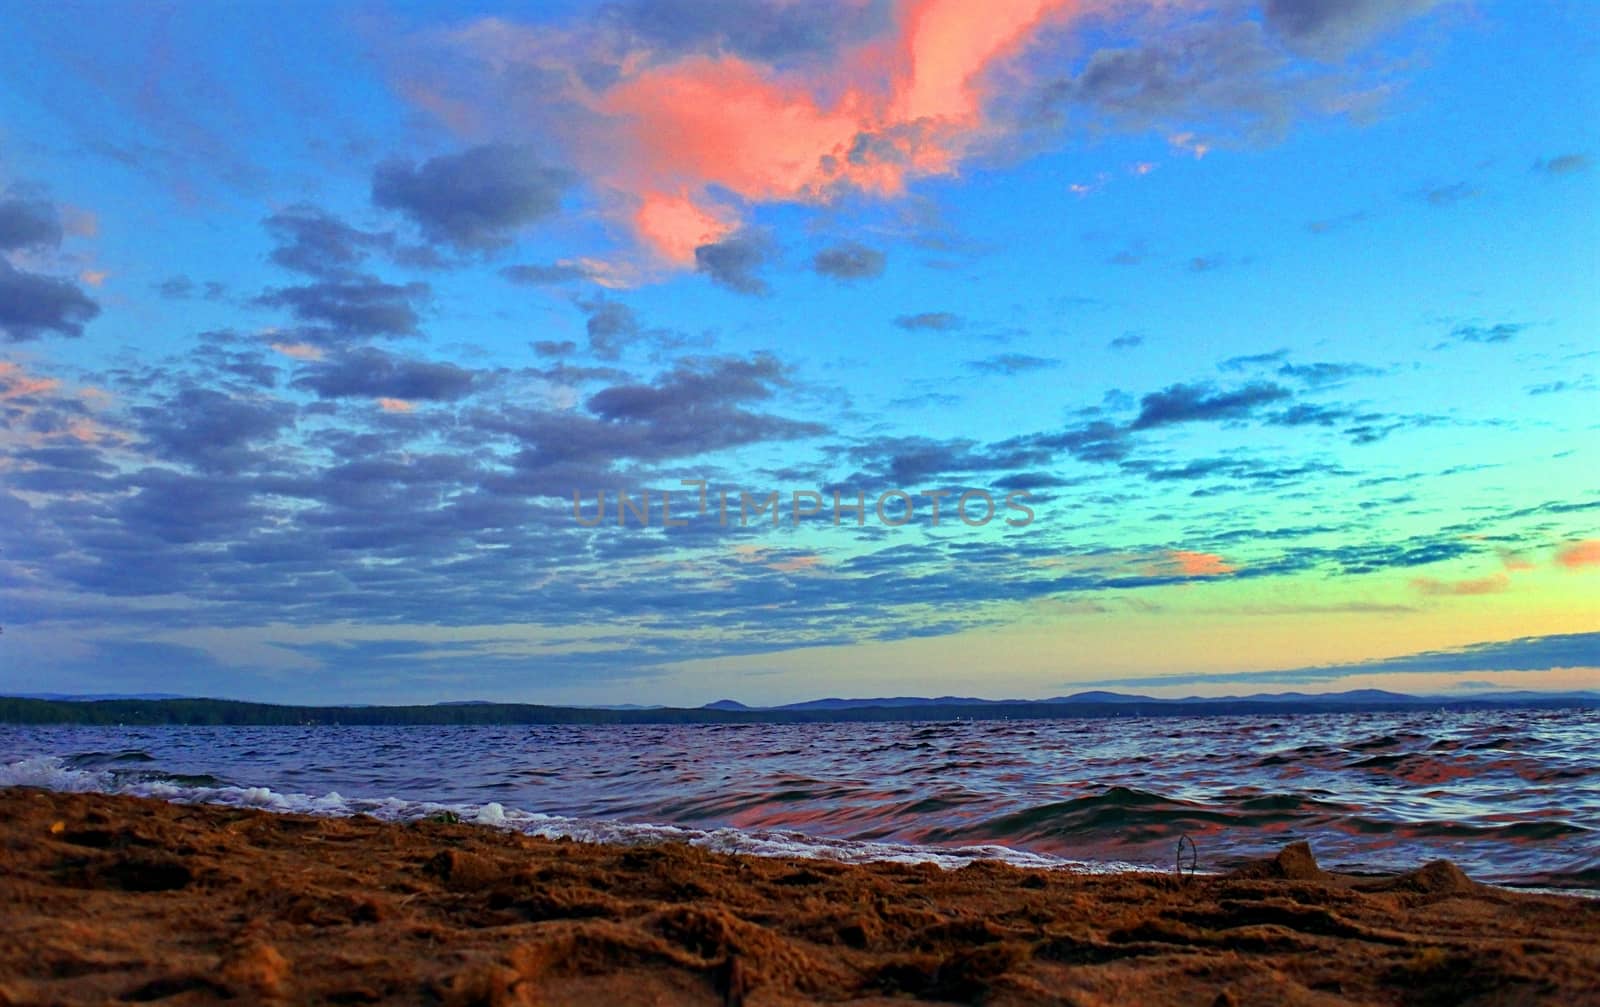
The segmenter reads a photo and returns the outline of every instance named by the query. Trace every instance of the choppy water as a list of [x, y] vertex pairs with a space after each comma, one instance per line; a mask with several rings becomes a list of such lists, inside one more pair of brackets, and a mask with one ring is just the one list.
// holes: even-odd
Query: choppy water
[[1569, 710], [868, 724], [489, 727], [128, 728], [0, 727], [0, 783], [125, 792], [329, 814], [364, 812], [403, 820], [447, 808], [472, 819], [541, 834], [618, 841], [676, 837], [723, 850], [850, 859], [928, 859], [951, 864], [978, 856], [1035, 864], [1170, 865], [1179, 835], [1195, 839], [1202, 869], [1220, 869], [1306, 838], [1325, 867], [1360, 871], [1397, 870], [1446, 856], [1481, 880], [1600, 890], [1600, 711]]

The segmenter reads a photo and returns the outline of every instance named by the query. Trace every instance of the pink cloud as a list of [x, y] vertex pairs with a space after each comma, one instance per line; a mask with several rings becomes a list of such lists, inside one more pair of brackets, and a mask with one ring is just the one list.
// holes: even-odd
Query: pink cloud
[[1213, 553], [1178, 550], [1171, 550], [1168, 556], [1185, 576], [1217, 576], [1235, 573], [1237, 568], [1230, 564], [1219, 555]]
[[[500, 74], [513, 64], [538, 68], [541, 85], [559, 94], [546, 105], [561, 122], [540, 127], [565, 136], [572, 158], [614, 203], [610, 211], [663, 263], [681, 267], [693, 265], [695, 247], [725, 237], [741, 225], [734, 202], [827, 202], [846, 190], [889, 197], [901, 193], [912, 178], [951, 174], [993, 129], [985, 114], [985, 76], [997, 63], [1018, 52], [1042, 26], [1079, 16], [1085, 0], [899, 0], [890, 33], [842, 48], [827, 65], [776, 66], [723, 52], [665, 57], [650, 50], [631, 50], [614, 55], [615, 80], [593, 87], [574, 71], [574, 55], [597, 42], [575, 30], [558, 43], [497, 18], [481, 19], [452, 37]], [[398, 86], [407, 98], [462, 134], [480, 133], [482, 116], [422, 81], [406, 80]]]
[[1506, 549], [1500, 549], [1499, 554], [1502, 564], [1507, 571], [1518, 572], [1531, 570], [1535, 568], [1535, 564], [1530, 560]]
[[28, 397], [53, 391], [60, 387], [60, 381], [56, 379], [37, 377], [28, 375], [19, 364], [8, 361], [0, 361], [0, 400]]
[[[30, 374], [20, 364], [10, 361], [0, 361], [0, 401], [8, 402], [12, 420], [8, 430], [0, 431], [9, 442], [38, 446], [62, 440], [71, 440], [89, 444], [118, 445], [126, 443], [126, 436], [103, 425], [92, 413], [108, 406], [113, 398], [104, 390], [90, 386], [81, 386], [74, 389], [65, 388], [60, 380]], [[38, 432], [32, 431], [28, 418], [35, 410], [53, 408], [68, 400], [75, 400], [83, 407], [62, 426], [50, 425], [49, 429]]]
[[292, 359], [305, 360], [321, 360], [325, 356], [322, 349], [314, 345], [303, 343], [284, 343], [274, 342], [269, 345], [275, 351]]
[[1487, 577], [1457, 581], [1443, 581], [1431, 578], [1415, 578], [1410, 582], [1413, 589], [1426, 596], [1473, 596], [1500, 593], [1508, 589], [1510, 584], [1510, 577], [1504, 573], [1499, 573]]

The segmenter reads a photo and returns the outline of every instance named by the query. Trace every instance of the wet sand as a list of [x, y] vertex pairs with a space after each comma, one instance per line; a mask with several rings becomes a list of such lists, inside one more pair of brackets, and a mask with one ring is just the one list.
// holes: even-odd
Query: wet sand
[[542, 840], [473, 825], [322, 818], [18, 788], [0, 791], [0, 1004], [142, 1002], [166, 1003], [735, 1004], [954, 1002], [1000, 1004], [1579, 1004], [1600, 1002], [1600, 900], [1518, 894], [1476, 884], [1443, 861], [1394, 878], [1356, 878], [1325, 875], [1302, 846], [1229, 877], [1095, 876], [984, 864], [949, 872], [929, 865], [853, 865], [721, 855], [679, 845], [621, 847]]

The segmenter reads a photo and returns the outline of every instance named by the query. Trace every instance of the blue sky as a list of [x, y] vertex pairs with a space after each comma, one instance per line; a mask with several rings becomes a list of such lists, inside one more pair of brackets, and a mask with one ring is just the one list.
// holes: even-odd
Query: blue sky
[[[0, 687], [12, 691], [161, 691], [291, 701], [777, 702], [833, 694], [1061, 695], [1096, 681], [1162, 694], [1292, 688], [1591, 687], [1600, 677], [1600, 505], [1593, 483], [1598, 305], [1596, 12], [1590, 5], [1396, 0], [1163, 3], [1012, 0], [982, 14], [951, 0], [656, 1], [601, 5], [6, 5], [0, 71]], [[777, 528], [697, 515], [686, 479], [785, 502]], [[615, 524], [615, 498], [667, 490], [685, 528]], [[931, 520], [932, 491], [990, 495], [999, 515], [980, 527]], [[792, 517], [795, 492], [869, 501], [866, 524]], [[892, 489], [912, 495], [913, 519], [891, 528], [870, 507]], [[605, 491], [612, 521], [586, 528], [572, 506]], [[1008, 526], [1007, 493], [1026, 493], [1033, 520]]]

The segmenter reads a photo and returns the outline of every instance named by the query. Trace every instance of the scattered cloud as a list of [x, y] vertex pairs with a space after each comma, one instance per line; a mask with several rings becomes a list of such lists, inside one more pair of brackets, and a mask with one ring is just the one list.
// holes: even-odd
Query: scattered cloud
[[302, 285], [271, 289], [255, 298], [260, 305], [287, 308], [297, 320], [313, 326], [303, 331], [303, 339], [314, 342], [333, 342], [377, 336], [413, 336], [419, 334], [420, 315], [417, 308], [431, 298], [432, 288], [423, 282], [392, 284], [371, 276], [358, 276], [345, 279], [318, 281]]
[[618, 360], [624, 349], [642, 337], [643, 330], [634, 311], [628, 305], [612, 300], [599, 299], [579, 303], [586, 315], [586, 330], [590, 352], [602, 360]]
[[897, 316], [893, 321], [896, 326], [907, 331], [933, 331], [946, 332], [955, 330], [963, 327], [964, 321], [960, 316], [947, 312], [925, 312], [921, 313]]
[[1456, 326], [1451, 332], [1451, 337], [1459, 341], [1481, 343], [1502, 343], [1510, 341], [1528, 327], [1520, 323], [1499, 323], [1491, 326], [1485, 326], [1477, 324], [1464, 324]]
[[1556, 561], [1560, 566], [1569, 570], [1583, 570], [1591, 568], [1600, 568], [1600, 539], [1587, 539], [1563, 547], [1557, 552]]
[[1266, 26], [1296, 49], [1317, 58], [1328, 59], [1340, 56], [1407, 18], [1422, 14], [1443, 0], [1264, 0], [1263, 13]]
[[770, 285], [758, 274], [775, 256], [775, 246], [770, 236], [763, 232], [745, 229], [716, 241], [698, 246], [694, 251], [696, 270], [707, 275], [716, 283], [738, 293], [753, 295], [765, 295], [770, 293]]
[[507, 245], [519, 228], [558, 212], [564, 191], [577, 180], [570, 171], [545, 165], [527, 148], [502, 143], [473, 147], [459, 153], [435, 157], [418, 164], [399, 159], [382, 162], [373, 174], [371, 195], [374, 205], [400, 212], [414, 222], [427, 240], [465, 251], [485, 251]]
[[1292, 394], [1281, 386], [1266, 382], [1257, 382], [1229, 391], [1220, 391], [1210, 384], [1175, 384], [1162, 391], [1148, 394], [1143, 397], [1139, 414], [1132, 425], [1133, 430], [1141, 430], [1188, 422], [1228, 420], [1246, 417], [1262, 406], [1288, 399]]
[[1510, 587], [1510, 578], [1503, 572], [1488, 577], [1456, 581], [1442, 581], [1437, 579], [1424, 577], [1411, 579], [1410, 583], [1413, 589], [1425, 596], [1473, 596], [1502, 593]]
[[293, 383], [295, 387], [308, 390], [325, 399], [352, 397], [399, 400], [449, 401], [462, 398], [474, 388], [475, 374], [451, 363], [426, 361], [398, 356], [373, 347], [361, 347], [344, 352], [332, 358], [309, 363], [301, 368]]
[[26, 249], [53, 248], [60, 244], [63, 234], [62, 226], [54, 204], [29, 190], [12, 187], [0, 194], [0, 253]]
[[1306, 227], [1311, 233], [1319, 235], [1326, 234], [1345, 229], [1368, 219], [1368, 214], [1364, 211], [1354, 211], [1348, 213], [1315, 220], [1307, 222]]
[[984, 374], [1012, 376], [1024, 372], [1060, 367], [1061, 363], [1060, 359], [1039, 357], [1025, 354], [1008, 353], [977, 360], [967, 361], [966, 368]]
[[1591, 164], [1590, 158], [1586, 154], [1570, 153], [1535, 162], [1534, 170], [1551, 176], [1565, 176], [1577, 174], [1588, 170]]
[[860, 243], [851, 241], [844, 241], [819, 250], [812, 259], [812, 268], [817, 274], [843, 281], [877, 278], [885, 271], [886, 253]]
[[86, 325], [100, 314], [100, 306], [70, 281], [36, 274], [15, 268], [6, 260], [0, 258], [0, 330], [11, 343], [29, 341], [51, 334], [72, 338], [81, 336]]
[[1479, 195], [1479, 190], [1467, 182], [1463, 181], [1449, 184], [1419, 189], [1414, 194], [1417, 198], [1435, 207], [1448, 207], [1474, 198]]

